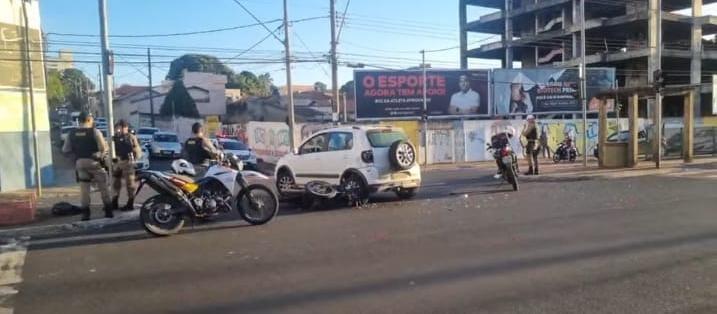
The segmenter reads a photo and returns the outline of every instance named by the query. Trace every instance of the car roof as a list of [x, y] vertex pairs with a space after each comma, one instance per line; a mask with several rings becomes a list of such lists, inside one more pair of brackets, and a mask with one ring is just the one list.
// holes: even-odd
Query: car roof
[[172, 132], [157, 132], [153, 134], [156, 135], [172, 135], [177, 136], [177, 134]]
[[336, 127], [320, 130], [314, 133], [337, 132], [351, 132], [355, 130], [369, 131], [372, 130], [383, 130], [398, 129], [398, 127], [387, 125], [363, 125], [359, 126], [344, 126]]

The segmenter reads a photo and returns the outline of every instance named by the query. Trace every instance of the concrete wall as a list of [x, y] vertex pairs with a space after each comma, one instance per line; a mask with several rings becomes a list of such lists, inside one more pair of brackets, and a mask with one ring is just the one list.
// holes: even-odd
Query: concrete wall
[[35, 51], [31, 53], [34, 83], [35, 117], [39, 143], [39, 166], [34, 163], [34, 150], [32, 132], [33, 117], [31, 111], [27, 66], [25, 62], [16, 60], [26, 59], [22, 52], [27, 46], [23, 39], [25, 32], [21, 0], [0, 0], [0, 28], [3, 33], [0, 44], [5, 49], [0, 52], [0, 147], [4, 148], [0, 160], [0, 192], [29, 188], [35, 185], [34, 178], [35, 169], [39, 168], [43, 177], [43, 185], [52, 185], [54, 180], [50, 147], [49, 121], [45, 88], [44, 70], [41, 51], [42, 47], [40, 32], [39, 2], [35, 1], [27, 2], [30, 30], [30, 50]]

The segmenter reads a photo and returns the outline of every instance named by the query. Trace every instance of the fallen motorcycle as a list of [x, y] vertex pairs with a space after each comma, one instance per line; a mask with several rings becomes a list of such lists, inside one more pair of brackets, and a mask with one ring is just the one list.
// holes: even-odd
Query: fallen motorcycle
[[278, 194], [271, 188], [272, 184], [250, 184], [247, 179], [253, 177], [264, 180], [270, 179], [259, 172], [243, 171], [243, 163], [235, 156], [228, 154], [219, 160], [211, 163], [205, 176], [196, 180], [185, 175], [194, 175], [194, 170], [191, 164], [184, 160], [176, 160], [172, 163], [173, 173], [154, 171], [139, 171], [138, 177], [140, 183], [136, 193], [138, 194], [144, 186], [149, 186], [159, 194], [147, 199], [141, 206], [140, 219], [145, 230], [153, 235], [162, 236], [172, 235], [180, 231], [184, 225], [186, 219], [208, 219], [217, 215], [237, 210], [241, 217], [252, 225], [259, 225], [267, 223], [277, 215], [279, 207]]

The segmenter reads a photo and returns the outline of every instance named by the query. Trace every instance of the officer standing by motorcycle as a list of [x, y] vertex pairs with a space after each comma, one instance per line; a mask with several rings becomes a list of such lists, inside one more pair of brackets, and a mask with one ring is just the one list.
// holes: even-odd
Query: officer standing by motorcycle
[[204, 129], [201, 123], [197, 122], [192, 125], [192, 129], [193, 137], [189, 138], [185, 143], [185, 152], [187, 160], [194, 165], [197, 178], [198, 177], [202, 177], [206, 171], [211, 160], [217, 159], [220, 153], [206, 136], [205, 138]]
[[80, 184], [82, 221], [90, 220], [90, 188], [93, 183], [97, 186], [102, 198], [106, 218], [111, 218], [113, 217], [107, 179], [107, 172], [104, 167], [106, 160], [108, 151], [108, 147], [101, 132], [94, 128], [94, 120], [92, 115], [87, 112], [81, 112], [77, 119], [80, 124], [80, 127], [70, 132], [62, 148], [63, 153], [72, 154], [76, 158], [75, 165], [78, 180]]
[[524, 175], [539, 175], [538, 155], [540, 151], [540, 145], [538, 141], [539, 139], [537, 126], [535, 118], [533, 115], [528, 115], [527, 119], [527, 123], [522, 133], [523, 137], [525, 137], [527, 142], [526, 151], [528, 159], [529, 169]]
[[113, 168], [113, 181], [112, 190], [113, 194], [112, 203], [112, 209], [117, 210], [119, 206], [118, 204], [120, 191], [122, 186], [122, 181], [124, 178], [128, 199], [126, 205], [120, 209], [123, 211], [130, 211], [134, 209], [134, 199], [136, 187], [135, 176], [135, 160], [141, 157], [142, 153], [141, 147], [136, 137], [129, 132], [129, 124], [124, 120], [119, 120], [115, 127], [116, 133], [113, 140], [117, 159]]

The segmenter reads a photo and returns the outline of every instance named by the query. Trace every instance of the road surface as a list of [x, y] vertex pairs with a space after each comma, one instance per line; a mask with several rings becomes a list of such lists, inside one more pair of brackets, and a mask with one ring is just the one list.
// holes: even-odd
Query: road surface
[[424, 173], [424, 187], [416, 200], [399, 202], [391, 195], [381, 195], [367, 208], [335, 208], [303, 212], [286, 204], [280, 216], [266, 226], [250, 227], [239, 221], [223, 221], [189, 227], [176, 237], [150, 238], [135, 223], [86, 234], [24, 240], [22, 282], [9, 286], [19, 292], [3, 303], [17, 313], [448, 313], [717, 313], [717, 180], [708, 176], [651, 176], [617, 179], [523, 178], [520, 192], [514, 193], [491, 179], [491, 169], [457, 169]]

